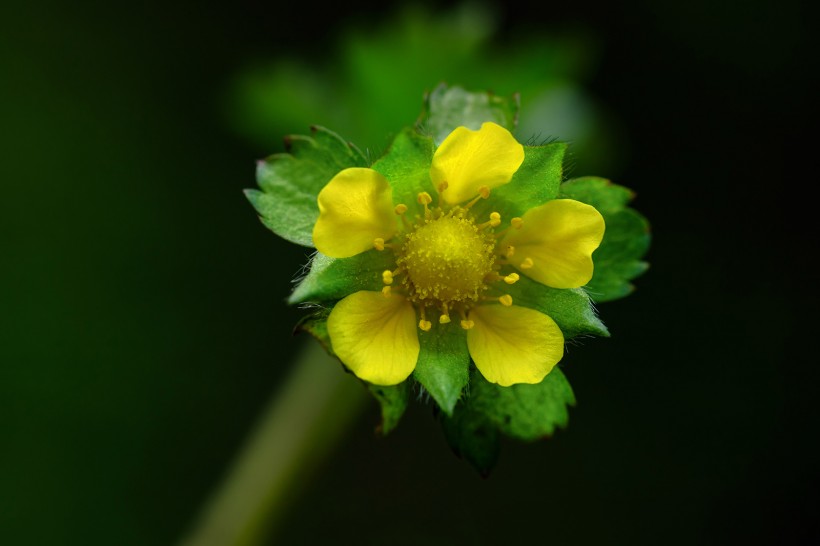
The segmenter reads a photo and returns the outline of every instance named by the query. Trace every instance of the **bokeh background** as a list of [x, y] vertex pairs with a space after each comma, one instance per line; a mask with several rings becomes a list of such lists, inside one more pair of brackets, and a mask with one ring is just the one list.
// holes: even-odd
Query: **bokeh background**
[[638, 192], [634, 206], [653, 222], [652, 266], [630, 297], [598, 308], [613, 337], [571, 346], [563, 365], [578, 398], [567, 430], [536, 444], [505, 443], [497, 470], [485, 480], [451, 453], [427, 404], [415, 403], [393, 435], [376, 438], [377, 406], [371, 401], [323, 462], [294, 489], [273, 544], [795, 544], [818, 539], [816, 280], [808, 189], [817, 183], [809, 111], [816, 101], [809, 7], [796, 0], [765, 1], [494, 4], [419, 3], [376, 6], [354, 1], [323, 6], [242, 0], [218, 6], [189, 3], [71, 3], [47, 1], [2, 3], [0, 22], [0, 544], [174, 545], [186, 532], [268, 400], [281, 385], [303, 340], [290, 332], [301, 313], [283, 302], [307, 251], [279, 240], [262, 227], [240, 190], [254, 186], [255, 160], [282, 149], [282, 136], [322, 123], [378, 155], [397, 129], [417, 119], [423, 94], [441, 81], [503, 93], [522, 92], [521, 139], [551, 137], [573, 141], [573, 175], [603, 175]]

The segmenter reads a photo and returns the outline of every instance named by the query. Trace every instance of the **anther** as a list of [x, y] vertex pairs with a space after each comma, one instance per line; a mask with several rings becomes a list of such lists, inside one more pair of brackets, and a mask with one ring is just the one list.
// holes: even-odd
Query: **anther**
[[431, 322], [424, 319], [420, 319], [418, 326], [421, 330], [426, 332], [430, 330], [432, 325], [432, 323]]
[[395, 206], [394, 211], [396, 215], [403, 215], [408, 209], [408, 207], [404, 204], [399, 204]]
[[393, 282], [393, 274], [394, 273], [389, 270], [385, 270], [382, 274], [382, 279], [384, 284], [387, 285], [391, 285]]
[[460, 323], [461, 327], [465, 330], [469, 330], [473, 328], [475, 324], [474, 321], [464, 319], [460, 321]]
[[381, 292], [385, 297], [389, 297], [391, 294], [392, 287], [390, 286], [384, 286], [381, 291]]
[[520, 276], [516, 273], [512, 273], [504, 277], [504, 281], [508, 284], [512, 285], [520, 279]]
[[513, 256], [515, 252], [515, 247], [511, 245], [508, 245], [506, 249], [504, 255], [505, 257], [509, 258]]
[[385, 243], [383, 238], [375, 238], [373, 244], [374, 248], [379, 251], [383, 251], [385, 247]]
[[518, 217], [515, 217], [511, 219], [510, 223], [512, 228], [517, 229], [521, 229], [522, 225], [523, 227], [523, 222], [522, 218]]
[[527, 257], [521, 263], [519, 267], [521, 269], [529, 269], [533, 267], [534, 265], [533, 261], [531, 258]]
[[513, 301], [512, 296], [508, 295], [510, 294], [506, 294], [498, 298], [499, 303], [503, 305], [508, 307], [512, 305]]
[[437, 188], [439, 193], [441, 193], [446, 190], [449, 186], [449, 185], [447, 181], [442, 181], [438, 186]]

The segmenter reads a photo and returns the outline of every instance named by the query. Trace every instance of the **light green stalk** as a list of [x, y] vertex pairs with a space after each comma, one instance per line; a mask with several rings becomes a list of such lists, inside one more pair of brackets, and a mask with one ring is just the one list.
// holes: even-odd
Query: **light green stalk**
[[290, 376], [279, 392], [273, 396], [221, 484], [207, 504], [187, 536], [180, 542], [180, 546], [254, 546], [266, 543], [266, 539], [274, 532], [282, 514], [317, 465], [340, 438], [364, 406], [366, 391], [356, 380], [341, 371], [336, 360], [331, 357], [312, 339], [299, 353]]

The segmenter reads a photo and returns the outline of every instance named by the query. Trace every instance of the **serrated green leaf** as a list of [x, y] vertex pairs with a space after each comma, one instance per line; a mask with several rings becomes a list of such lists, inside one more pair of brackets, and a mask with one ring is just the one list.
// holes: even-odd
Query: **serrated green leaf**
[[600, 246], [593, 254], [594, 274], [586, 288], [593, 300], [600, 302], [613, 300], [627, 295], [633, 291], [634, 287], [629, 281], [646, 271], [648, 264], [641, 260], [649, 248], [650, 240], [649, 224], [645, 217], [627, 205], [634, 196], [633, 192], [627, 188], [612, 183], [608, 180], [595, 177], [585, 177], [568, 181], [561, 186], [561, 194], [566, 197], [578, 200], [594, 206], [601, 212], [606, 224], [606, 230]]
[[622, 210], [634, 197], [634, 192], [625, 187], [614, 184], [607, 179], [592, 176], [575, 178], [565, 182], [560, 189], [564, 196], [592, 205], [601, 213]]
[[467, 405], [460, 404], [456, 408], [452, 417], [443, 416], [441, 422], [445, 437], [455, 455], [466, 460], [484, 477], [488, 475], [497, 462], [500, 449], [499, 435], [497, 426], [490, 422], [483, 413], [475, 411]]
[[398, 385], [390, 386], [383, 386], [367, 384], [368, 388], [380, 404], [381, 410], [381, 422], [377, 430], [380, 434], [385, 435], [392, 431], [396, 426], [405, 412], [409, 398], [410, 389], [409, 380]]
[[525, 159], [509, 183], [493, 190], [490, 199], [480, 201], [473, 207], [479, 217], [483, 217], [494, 211], [499, 212], [502, 218], [507, 220], [517, 216], [521, 216], [529, 209], [540, 205], [556, 197], [563, 178], [563, 160], [567, 147], [566, 143], [557, 142], [539, 146], [524, 146]]
[[466, 331], [461, 328], [450, 327], [446, 325], [435, 324], [429, 332], [419, 332], [420, 352], [417, 364], [413, 374], [414, 379], [424, 387], [445, 414], [452, 415], [453, 409], [461, 396], [462, 391], [469, 381], [469, 372], [470, 358], [466, 342]]
[[395, 258], [392, 252], [372, 250], [348, 258], [338, 259], [329, 257], [317, 252], [311, 260], [309, 272], [296, 287], [288, 299], [289, 304], [340, 299], [355, 292], [362, 290], [379, 291], [384, 286], [381, 275], [383, 271], [395, 269]]
[[509, 98], [497, 96], [486, 92], [470, 92], [460, 87], [440, 84], [427, 96], [425, 108], [419, 123], [424, 132], [432, 136], [437, 146], [457, 127], [464, 126], [472, 130], [478, 130], [482, 123], [489, 121], [495, 122], [511, 131], [515, 129], [520, 102], [517, 94]]
[[468, 401], [472, 410], [481, 413], [503, 433], [514, 438], [529, 441], [552, 435], [557, 426], [563, 428], [568, 424], [569, 416], [567, 406], [575, 405], [575, 397], [567, 379], [559, 368], [555, 367], [540, 383], [532, 385], [528, 384], [519, 384], [508, 387], [503, 387], [488, 382], [476, 372], [471, 379], [471, 395]]
[[312, 127], [312, 136], [291, 136], [284, 139], [289, 153], [275, 154], [257, 164], [257, 184], [262, 191], [246, 190], [246, 196], [257, 211], [264, 225], [286, 240], [305, 246], [313, 246], [312, 230], [318, 216], [317, 195], [332, 177], [345, 168], [366, 166], [367, 162], [361, 152], [347, 143], [336, 134], [322, 127]]
[[386, 154], [373, 164], [372, 168], [383, 175], [388, 181], [393, 191], [393, 200], [395, 204], [403, 203], [410, 206], [416, 203], [417, 193], [424, 191], [432, 191], [433, 187], [430, 177], [430, 170], [433, 154], [433, 143], [431, 138], [420, 134], [414, 128], [405, 128], [395, 137]]
[[597, 301], [607, 301], [629, 295], [635, 287], [628, 281], [644, 273], [649, 267], [648, 263], [641, 260], [649, 246], [650, 238], [648, 221], [638, 212], [629, 207], [619, 211], [606, 214], [607, 231], [600, 247], [593, 256], [595, 267], [595, 274], [587, 286], [590, 295]]
[[609, 337], [609, 331], [598, 317], [587, 293], [582, 289], [559, 289], [548, 287], [523, 275], [514, 285], [505, 286], [504, 290], [512, 296], [515, 304], [537, 310], [551, 317], [558, 325], [566, 340], [585, 334]]

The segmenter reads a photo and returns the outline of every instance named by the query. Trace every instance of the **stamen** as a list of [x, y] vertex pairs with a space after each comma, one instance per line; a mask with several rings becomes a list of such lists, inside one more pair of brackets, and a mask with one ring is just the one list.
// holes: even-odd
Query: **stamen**
[[437, 204], [440, 208], [442, 205], [442, 194], [449, 186], [448, 182], [445, 180], [440, 183], [437, 187], [438, 193], [438, 200]]
[[510, 229], [520, 229], [523, 224], [523, 220], [519, 217], [514, 217], [511, 221], [509, 226], [500, 231], [496, 232], [494, 235], [496, 239], [501, 239], [501, 237], [505, 235]]
[[384, 286], [381, 291], [382, 293], [385, 297], [389, 297], [391, 295], [392, 287], [390, 286]]
[[421, 306], [420, 309], [420, 320], [418, 326], [421, 330], [426, 332], [431, 329], [432, 323], [425, 318], [425, 307]]
[[449, 312], [447, 303], [443, 303], [442, 305], [443, 309], [442, 308], [442, 313], [439, 318], [439, 323], [442, 324], [446, 324], [451, 322], [451, 320], [449, 316]]
[[406, 218], [405, 214], [409, 208], [404, 204], [397, 204], [394, 209], [395, 214], [400, 216], [405, 229], [410, 230], [413, 228], [412, 223]]
[[483, 186], [479, 188], [479, 195], [474, 198], [468, 203], [463, 206], [464, 210], [468, 210], [477, 202], [481, 199], [487, 199], [490, 194], [490, 190], [488, 186]]
[[515, 247], [513, 245], [509, 245], [506, 250], [504, 254], [505, 257], [509, 258], [513, 256], [515, 251]]
[[425, 218], [429, 220], [431, 217], [431, 213], [428, 207], [429, 204], [432, 203], [432, 198], [428, 192], [422, 192], [417, 195], [417, 199], [418, 203], [423, 205], [425, 210]]
[[460, 326], [465, 330], [469, 330], [473, 328], [475, 323], [471, 320], [467, 319], [467, 317], [464, 307], [459, 307], [458, 311], [461, 317]]
[[477, 227], [482, 230], [488, 227], [494, 227], [498, 226], [501, 222], [501, 215], [497, 212], [492, 212], [490, 215], [490, 220], [487, 222], [478, 225]]
[[529, 269], [533, 267], [534, 265], [533, 260], [528, 257], [523, 260], [519, 266], [520, 269]]
[[508, 284], [512, 285], [520, 279], [520, 276], [516, 273], [512, 273], [504, 277], [504, 281]]
[[383, 251], [385, 247], [385, 243], [383, 238], [375, 238], [373, 244], [374, 248], [379, 251]]
[[499, 303], [503, 305], [508, 307], [512, 305], [513, 301], [512, 296], [508, 295], [510, 294], [506, 294], [498, 298]]

